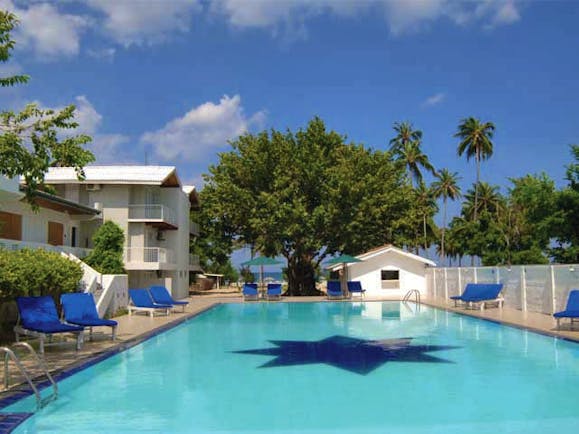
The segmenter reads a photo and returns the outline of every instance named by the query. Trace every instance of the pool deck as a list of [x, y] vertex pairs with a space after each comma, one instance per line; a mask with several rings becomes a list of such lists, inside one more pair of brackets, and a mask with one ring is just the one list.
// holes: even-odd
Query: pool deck
[[[143, 314], [125, 315], [114, 319], [119, 323], [116, 341], [111, 341], [108, 327], [98, 331], [91, 342], [86, 335], [84, 347], [79, 351], [75, 351], [75, 340], [69, 339], [61, 344], [46, 347], [44, 359], [48, 368], [57, 379], [64, 378], [103, 359], [133, 346], [169, 328], [173, 327], [218, 304], [242, 302], [242, 296], [236, 291], [229, 292], [222, 291], [215, 293], [208, 292], [203, 295], [195, 295], [189, 298], [190, 303], [182, 313], [180, 308], [169, 316], [156, 316], [152, 318]], [[561, 330], [556, 330], [556, 322], [551, 316], [532, 312], [525, 312], [508, 308], [490, 308], [483, 310], [466, 310], [462, 308], [454, 308], [451, 303], [427, 299], [422, 301], [424, 304], [451, 311], [513, 326], [552, 336], [579, 342], [579, 326], [575, 323], [575, 330], [569, 329], [569, 322], [565, 320]], [[11, 366], [9, 385], [13, 386], [6, 392], [0, 392], [0, 410], [7, 405], [5, 397], [21, 394], [23, 379], [15, 368]], [[284, 297], [283, 302], [301, 302], [324, 301], [326, 297]], [[29, 359], [23, 359], [32, 376], [41, 375], [40, 371], [34, 367]], [[362, 301], [384, 301], [390, 299], [366, 297]], [[262, 301], [250, 303], [264, 303]], [[1, 380], [4, 374], [0, 373]]]

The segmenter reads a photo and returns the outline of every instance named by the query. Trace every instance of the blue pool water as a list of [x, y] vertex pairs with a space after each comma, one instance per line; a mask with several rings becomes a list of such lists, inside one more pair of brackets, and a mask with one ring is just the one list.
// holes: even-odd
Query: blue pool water
[[[436, 309], [395, 302], [341, 303], [279, 303], [223, 304], [179, 326], [61, 381], [59, 399], [25, 421], [15, 432], [89, 433], [140, 432], [226, 433], [496, 433], [575, 433], [579, 426], [579, 344], [556, 339]], [[28, 412], [35, 406], [31, 397], [1, 410], [0, 412]]]

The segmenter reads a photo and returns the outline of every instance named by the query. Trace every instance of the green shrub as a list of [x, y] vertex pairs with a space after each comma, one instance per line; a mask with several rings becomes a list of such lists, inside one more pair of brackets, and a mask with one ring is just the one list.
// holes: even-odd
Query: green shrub
[[26, 249], [11, 251], [0, 249], [0, 303], [13, 300], [18, 296], [30, 296], [49, 295], [58, 301], [60, 294], [76, 291], [83, 274], [82, 267], [57, 253], [39, 249]]
[[124, 274], [123, 251], [124, 239], [125, 239], [123, 231], [118, 225], [111, 221], [107, 221], [97, 230], [93, 238], [94, 247], [90, 255], [86, 257], [84, 261], [99, 272], [105, 274]]

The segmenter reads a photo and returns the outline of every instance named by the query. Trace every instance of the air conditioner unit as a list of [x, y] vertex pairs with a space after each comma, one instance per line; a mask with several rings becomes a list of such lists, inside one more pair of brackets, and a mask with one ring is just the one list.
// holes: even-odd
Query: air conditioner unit
[[87, 191], [99, 191], [101, 189], [101, 185], [99, 184], [87, 184], [86, 187]]
[[157, 235], [156, 237], [157, 241], [165, 241], [165, 236], [164, 231], [160, 230], [157, 231]]

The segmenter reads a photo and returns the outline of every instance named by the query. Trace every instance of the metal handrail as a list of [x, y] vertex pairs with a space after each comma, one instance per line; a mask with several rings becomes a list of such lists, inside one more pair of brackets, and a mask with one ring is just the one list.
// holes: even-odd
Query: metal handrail
[[38, 355], [31, 345], [26, 342], [17, 342], [12, 345], [12, 348], [17, 347], [22, 347], [28, 350], [36, 361], [39, 368], [40, 368], [51, 384], [54, 392], [46, 398], [42, 398], [38, 389], [26, 369], [22, 364], [20, 359], [10, 347], [0, 347], [0, 352], [4, 352], [4, 390], [7, 390], [9, 385], [9, 360], [12, 360], [31, 388], [35, 396], [38, 410], [43, 407], [48, 403], [58, 398], [58, 387], [43, 361]]
[[411, 289], [413, 290], [409, 290], [405, 295], [403, 299], [403, 302], [409, 301], [412, 296], [414, 295], [415, 299], [415, 301], [417, 304], [421, 304], [421, 296], [420, 291], [416, 289]]

